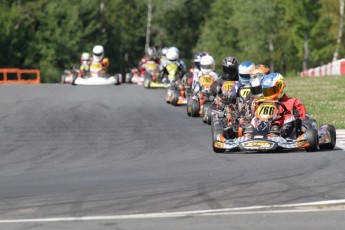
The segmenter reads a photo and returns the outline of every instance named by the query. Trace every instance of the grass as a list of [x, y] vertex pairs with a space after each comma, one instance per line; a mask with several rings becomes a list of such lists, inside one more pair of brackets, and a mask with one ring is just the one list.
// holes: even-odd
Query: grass
[[285, 78], [287, 85], [287, 95], [291, 97], [295, 97], [300, 98], [302, 102], [306, 107], [307, 111], [313, 119], [317, 121], [318, 125], [325, 124], [332, 124], [337, 129], [345, 129], [345, 76], [340, 77], [309, 77], [305, 78], [297, 77], [287, 77]]

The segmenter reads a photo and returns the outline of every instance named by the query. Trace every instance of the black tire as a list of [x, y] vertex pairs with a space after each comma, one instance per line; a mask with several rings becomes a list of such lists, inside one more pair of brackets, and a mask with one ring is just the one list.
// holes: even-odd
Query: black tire
[[203, 123], [207, 124], [205, 123], [207, 123], [207, 119], [208, 111], [210, 108], [210, 103], [208, 102], [209, 103], [205, 103], [202, 110], [202, 119]]
[[130, 73], [126, 73], [125, 80], [126, 83], [131, 84], [132, 82], [133, 75]]
[[76, 78], [77, 80], [78, 74], [74, 72], [72, 75], [72, 85], [76, 85], [75, 82]]
[[190, 101], [191, 111], [191, 116], [194, 117], [199, 117], [199, 113], [200, 107], [199, 101], [195, 99], [193, 99]]
[[320, 149], [325, 150], [333, 150], [335, 148], [336, 144], [336, 131], [334, 126], [332, 125], [328, 125], [331, 141], [330, 143], [324, 144], [319, 145]]
[[306, 151], [309, 152], [316, 152], [318, 148], [318, 135], [317, 130], [316, 130], [313, 128], [309, 129], [307, 129], [305, 133], [307, 137], [308, 141], [310, 145], [310, 146], [306, 148]]
[[145, 78], [143, 85], [145, 89], [146, 87], [147, 89], [150, 88], [150, 85], [152, 81], [150, 78]]
[[171, 103], [173, 106], [177, 106], [177, 105], [179, 98], [180, 94], [180, 90], [176, 89], [177, 90], [173, 90], [172, 93], [172, 99]]
[[116, 79], [115, 85], [120, 85], [121, 84], [120, 80], [120, 76], [117, 74], [114, 75], [115, 81]]
[[191, 110], [192, 111], [191, 109], [191, 105], [190, 104], [191, 100], [189, 100], [188, 99], [186, 108], [187, 110], [187, 115], [190, 116], [191, 116], [191, 112], [192, 114]]
[[215, 124], [211, 126], [212, 143], [212, 148], [215, 153], [224, 153], [225, 151], [225, 149], [223, 149], [215, 147], [215, 144], [217, 135], [222, 134], [223, 130], [223, 126], [222, 125], [218, 123], [219, 124]]
[[206, 115], [207, 116], [206, 123], [209, 125], [211, 125], [212, 121], [212, 111], [215, 109], [214, 104], [210, 103], [210, 105]]

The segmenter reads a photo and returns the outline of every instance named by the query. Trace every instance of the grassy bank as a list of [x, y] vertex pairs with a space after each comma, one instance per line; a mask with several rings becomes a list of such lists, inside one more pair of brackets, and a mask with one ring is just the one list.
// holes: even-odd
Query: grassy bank
[[287, 95], [291, 97], [295, 97], [300, 98], [305, 105], [308, 113], [310, 114], [312, 118], [317, 119], [318, 125], [325, 124], [333, 124], [336, 129], [345, 129], [345, 76], [341, 77], [322, 77], [316, 78], [286, 77], [287, 87]]

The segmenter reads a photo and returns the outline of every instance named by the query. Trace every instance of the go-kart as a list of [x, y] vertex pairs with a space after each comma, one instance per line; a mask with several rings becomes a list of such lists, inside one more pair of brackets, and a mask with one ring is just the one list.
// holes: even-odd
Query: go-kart
[[146, 70], [144, 74], [144, 80], [143, 84], [145, 88], [165, 88], [166, 86], [162, 81], [159, 76], [159, 65], [154, 61], [148, 61], [145, 65], [145, 70]]
[[130, 84], [132, 83], [140, 85], [142, 85], [144, 81], [144, 72], [142, 72], [137, 68], [132, 68], [129, 73], [126, 73], [125, 78], [125, 82]]
[[61, 76], [61, 83], [66, 84], [72, 84], [76, 78], [77, 78], [79, 74], [79, 70], [77, 68], [73, 67], [72, 68], [64, 70], [63, 74]]
[[196, 117], [201, 116], [204, 123], [211, 124], [211, 113], [214, 108], [214, 106], [213, 101], [215, 97], [214, 97], [216, 90], [214, 78], [210, 75], [204, 75], [200, 77], [199, 83], [200, 84], [195, 87], [199, 87], [194, 91], [199, 91], [198, 93], [194, 95], [188, 100], [187, 105], [187, 115], [189, 116]]
[[[303, 123], [300, 119], [296, 119], [293, 127], [288, 134], [278, 129], [275, 129], [274, 125], [276, 121], [283, 119], [283, 115], [290, 113], [287, 109], [285, 105], [278, 101], [263, 101], [258, 104], [259, 105], [255, 111], [255, 115], [252, 120], [251, 125], [247, 126], [243, 136], [237, 138], [237, 143], [240, 149], [248, 151], [264, 151], [280, 149], [304, 149], [308, 152], [314, 152], [318, 150], [318, 148], [331, 150], [334, 149], [336, 142], [336, 132], [334, 126], [330, 125], [323, 125], [318, 128], [317, 129], [315, 120], [308, 120]], [[226, 148], [226, 143], [223, 144]], [[292, 118], [296, 118], [293, 115]]]
[[[236, 140], [238, 137], [243, 135], [243, 131], [247, 124], [250, 123], [251, 118], [251, 114], [248, 112], [248, 108], [241, 105], [241, 110], [239, 110], [238, 104], [233, 104], [233, 99], [231, 93], [232, 86], [235, 84], [231, 81], [225, 81], [222, 85], [221, 94], [217, 96], [214, 101], [215, 107], [211, 114], [211, 123], [212, 145], [214, 152], [219, 153], [225, 152], [227, 150], [238, 150], [239, 148]], [[227, 143], [227, 148], [218, 148], [224, 144], [222, 143]]]
[[116, 74], [113, 76], [109, 76], [105, 74], [102, 68], [102, 64], [98, 62], [92, 62], [90, 66], [90, 70], [86, 72], [85, 76], [80, 75], [71, 83], [74, 85], [84, 85], [88, 86], [95, 85], [117, 85], [121, 84], [121, 74]]
[[167, 85], [166, 102], [171, 104], [175, 106], [179, 105], [183, 105], [187, 104], [187, 101], [190, 96], [191, 82], [192, 76], [188, 73], [184, 75], [181, 81], [176, 79], [177, 78], [176, 73], [177, 69], [177, 65], [172, 65], [171, 67], [169, 66], [168, 65], [167, 70], [169, 74], [168, 79], [171, 83]]

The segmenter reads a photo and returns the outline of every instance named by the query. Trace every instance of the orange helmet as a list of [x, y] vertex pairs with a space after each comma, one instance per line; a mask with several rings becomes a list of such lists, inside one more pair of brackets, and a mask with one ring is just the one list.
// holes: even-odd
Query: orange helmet
[[262, 73], [268, 75], [266, 74], [270, 74], [270, 70], [266, 65], [262, 64], [259, 64], [255, 65], [255, 66], [250, 73], [250, 75], [252, 75], [258, 73]]

